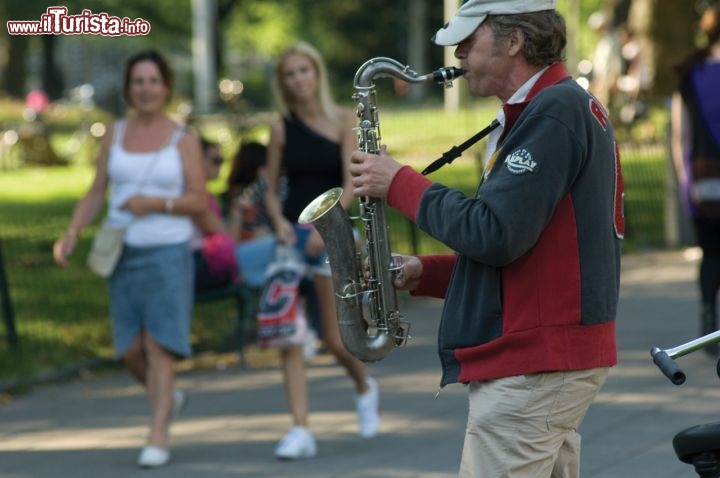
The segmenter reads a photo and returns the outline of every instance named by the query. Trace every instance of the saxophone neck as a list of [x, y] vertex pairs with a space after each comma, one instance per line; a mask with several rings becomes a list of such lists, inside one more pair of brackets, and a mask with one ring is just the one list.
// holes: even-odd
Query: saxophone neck
[[410, 83], [420, 83], [430, 81], [443, 84], [447, 87], [452, 85], [452, 81], [463, 74], [465, 70], [455, 67], [444, 67], [425, 75], [419, 75], [407, 65], [405, 65], [394, 59], [386, 57], [376, 57], [367, 61], [358, 69], [354, 78], [354, 88], [359, 89], [372, 88], [374, 78], [387, 77], [392, 77], [400, 79]]

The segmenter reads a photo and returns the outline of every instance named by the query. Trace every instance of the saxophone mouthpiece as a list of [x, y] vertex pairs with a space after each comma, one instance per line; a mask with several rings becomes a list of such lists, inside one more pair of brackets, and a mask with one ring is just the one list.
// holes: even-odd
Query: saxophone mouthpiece
[[444, 67], [439, 69], [432, 73], [432, 81], [443, 84], [447, 88], [452, 86], [452, 81], [462, 76], [466, 72], [462, 69], [457, 67]]

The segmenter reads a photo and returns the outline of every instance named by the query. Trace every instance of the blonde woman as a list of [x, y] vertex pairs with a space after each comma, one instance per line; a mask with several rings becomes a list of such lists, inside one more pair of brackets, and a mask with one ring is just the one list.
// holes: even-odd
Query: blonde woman
[[[273, 93], [281, 118], [271, 126], [267, 165], [268, 187], [265, 197], [266, 207], [280, 243], [294, 245], [303, 256], [313, 276], [320, 311], [323, 341], [348, 373], [354, 383], [360, 435], [364, 437], [371, 437], [377, 434], [380, 423], [378, 408], [378, 391], [376, 382], [367, 376], [364, 365], [347, 351], [341, 341], [338, 328], [331, 275], [322, 239], [314, 228], [297, 224], [302, 209], [318, 195], [333, 187], [342, 186], [345, 191], [342, 205], [347, 208], [352, 200], [352, 185], [348, 167], [350, 154], [356, 147], [354, 112], [336, 105], [331, 96], [324, 62], [318, 51], [308, 43], [300, 42], [283, 51], [276, 62], [273, 80]], [[278, 459], [308, 458], [316, 454], [315, 438], [309, 429], [307, 384], [302, 346], [293, 346], [281, 351], [282, 367], [293, 427], [278, 444], [275, 453]], [[278, 199], [281, 170], [287, 177], [287, 196], [282, 205]]]

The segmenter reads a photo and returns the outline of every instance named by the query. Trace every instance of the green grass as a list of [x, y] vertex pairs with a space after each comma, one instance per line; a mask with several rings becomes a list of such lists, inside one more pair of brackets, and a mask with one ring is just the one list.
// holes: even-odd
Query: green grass
[[[92, 275], [83, 264], [94, 231], [92, 227], [83, 232], [69, 268], [63, 269], [53, 265], [51, 253], [53, 241], [66, 227], [74, 205], [89, 186], [93, 177], [93, 169], [86, 161], [68, 166], [47, 168], [27, 167], [0, 170], [0, 246], [3, 254], [21, 348], [13, 351], [6, 346], [7, 333], [0, 314], [0, 385], [6, 381], [33, 376], [99, 357], [112, 357], [112, 344], [105, 286], [104, 281]], [[383, 140], [392, 155], [402, 162], [421, 169], [453, 145], [458, 145], [488, 123], [495, 110], [496, 104], [478, 104], [477, 108], [449, 115], [438, 109], [380, 111]], [[626, 190], [626, 208], [629, 226], [623, 250], [662, 246], [663, 241], [663, 188], [666, 170], [664, 145], [646, 146], [639, 143], [628, 143], [621, 148]], [[232, 300], [203, 304], [196, 309], [192, 339], [196, 350], [227, 350], [233, 346], [235, 315]], [[484, 148], [482, 143], [472, 148], [452, 164], [432, 174], [431, 179], [459, 189], [469, 195], [473, 195], [478, 179], [478, 159]], [[396, 212], [388, 210], [393, 250], [409, 252], [415, 247], [418, 253], [446, 252], [447, 248], [420, 232]], [[239, 143], [240, 137], [228, 138], [226, 152]], [[222, 191], [221, 179], [210, 185], [212, 192]], [[222, 174], [227, 174], [230, 165], [226, 162]], [[212, 137], [215, 131], [206, 131]]]
[[[52, 244], [67, 226], [74, 205], [91, 183], [94, 172], [87, 164], [69, 167], [27, 168], [0, 172], [0, 240], [10, 291], [17, 332], [20, 338], [20, 350], [11, 350], [6, 345], [7, 330], [0, 324], [0, 382], [39, 375], [69, 364], [80, 363], [98, 357], [112, 357], [112, 342], [105, 281], [91, 274], [83, 264], [95, 227], [84, 231], [68, 268], [64, 269], [54, 265], [52, 258]], [[193, 342], [199, 350], [211, 348], [227, 350], [232, 344], [235, 319], [233, 302], [228, 300], [198, 306], [193, 327]]]

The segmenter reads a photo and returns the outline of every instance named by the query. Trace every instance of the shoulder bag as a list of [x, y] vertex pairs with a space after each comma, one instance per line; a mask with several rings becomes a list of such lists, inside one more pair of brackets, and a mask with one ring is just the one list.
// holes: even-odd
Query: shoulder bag
[[122, 252], [124, 238], [126, 227], [115, 227], [110, 225], [106, 219], [100, 226], [93, 240], [90, 252], [87, 257], [87, 265], [93, 272], [101, 277], [106, 278], [110, 276], [115, 268]]

